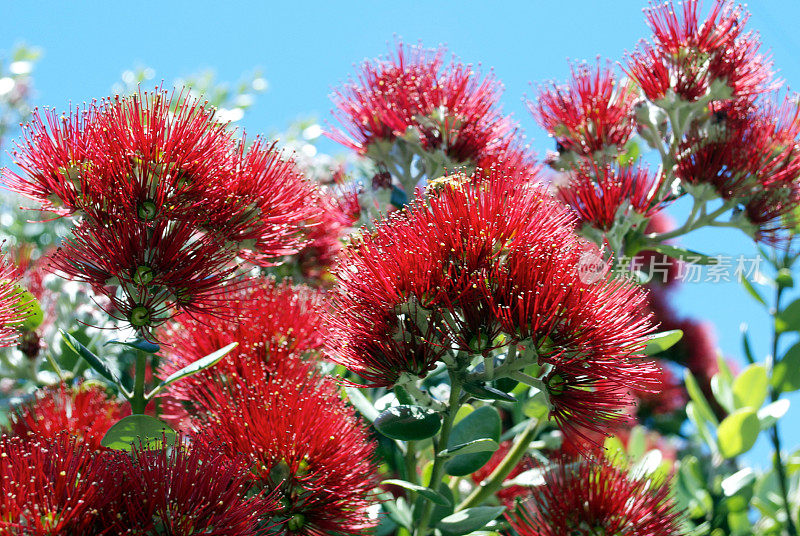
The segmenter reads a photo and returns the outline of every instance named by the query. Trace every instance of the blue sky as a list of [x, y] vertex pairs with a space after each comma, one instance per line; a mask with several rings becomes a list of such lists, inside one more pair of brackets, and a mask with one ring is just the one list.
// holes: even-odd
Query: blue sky
[[[534, 1], [350, 2], [308, 1], [302, 3], [276, 2], [69, 2], [55, 1], [13, 2], [5, 0], [0, 18], [0, 55], [22, 40], [45, 51], [35, 71], [36, 104], [59, 108], [106, 96], [123, 71], [140, 64], [155, 68], [157, 79], [171, 80], [209, 68], [217, 70], [219, 80], [235, 82], [241, 74], [260, 67], [269, 82], [269, 90], [260, 96], [241, 124], [252, 134], [280, 131], [296, 118], [314, 116], [322, 120], [330, 120], [330, 91], [355, 71], [354, 64], [386, 52], [397, 35], [407, 42], [422, 41], [426, 46], [444, 44], [464, 62], [491, 68], [505, 84], [504, 109], [513, 114], [540, 155], [553, 145], [525, 109], [523, 98], [535, 94], [531, 84], [566, 79], [569, 69], [568, 59], [593, 61], [595, 57], [617, 61], [649, 34], [641, 12], [644, 2], [626, 0], [607, 2], [585, 0], [566, 3]], [[682, 312], [714, 321], [718, 342], [725, 354], [741, 360], [739, 325], [745, 321], [751, 328], [757, 353], [764, 355], [768, 346], [768, 320], [736, 283], [684, 285], [677, 302]], [[800, 2], [772, 0], [749, 4], [752, 15], [749, 27], [760, 31], [765, 48], [771, 49], [780, 76], [793, 88], [800, 84], [799, 39], [794, 23], [800, 19]], [[753, 255], [753, 246], [739, 233], [714, 230], [690, 235], [682, 245], [711, 254]], [[789, 433], [787, 444], [800, 444], [800, 429]], [[800, 406], [789, 415], [800, 415]], [[324, 149], [339, 150], [329, 144]]]

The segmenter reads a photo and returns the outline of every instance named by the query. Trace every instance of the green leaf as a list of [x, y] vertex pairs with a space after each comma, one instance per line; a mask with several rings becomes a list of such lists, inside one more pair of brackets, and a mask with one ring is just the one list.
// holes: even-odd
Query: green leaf
[[646, 355], [655, 355], [668, 349], [678, 342], [682, 337], [684, 333], [680, 330], [672, 330], [653, 334], [648, 336], [646, 340], [646, 345], [643, 353]]
[[732, 388], [734, 403], [736, 408], [750, 408], [758, 410], [764, 402], [766, 398], [768, 390], [768, 381], [767, 372], [763, 365], [753, 364], [746, 368], [734, 379]]
[[381, 482], [380, 485], [395, 485], [418, 493], [435, 504], [443, 506], [452, 506], [452, 501], [433, 489], [402, 480], [398, 479], [389, 479]]
[[719, 423], [715, 415], [694, 376], [687, 369], [684, 376], [685, 386], [690, 397], [694, 403], [699, 416], [703, 418], [706, 421], [711, 423], [716, 427]]
[[475, 397], [484, 400], [497, 400], [511, 402], [516, 402], [516, 398], [506, 393], [491, 386], [483, 384], [482, 382], [466, 382], [463, 386], [464, 390]]
[[619, 164], [622, 166], [626, 166], [634, 163], [641, 153], [639, 145], [635, 139], [631, 139], [628, 143], [626, 143], [623, 149], [624, 151], [619, 157]]
[[734, 403], [734, 397], [732, 389], [732, 381], [729, 381], [728, 378], [722, 370], [713, 375], [710, 382], [711, 389], [715, 399], [728, 413], [732, 412], [737, 409]]
[[757, 416], [756, 411], [750, 408], [743, 408], [736, 411], [726, 417], [720, 424], [717, 431], [719, 452], [726, 458], [732, 458], [748, 451], [753, 447], [760, 431], [759, 420]]
[[701, 253], [686, 249], [666, 244], [657, 244], [647, 247], [650, 249], [676, 259], [682, 260], [693, 264], [706, 265], [713, 265], [718, 264], [719, 260], [716, 258], [705, 255]]
[[454, 513], [455, 498], [453, 492], [445, 482], [442, 482], [438, 488], [439, 494], [445, 497], [449, 501], [449, 505], [445, 506], [439, 505], [435, 506], [431, 518], [430, 522], [432, 526], [435, 526], [444, 518]]
[[[460, 421], [453, 429], [447, 443], [447, 449], [452, 449], [458, 446], [480, 439], [489, 439], [495, 442], [499, 442], [502, 427], [499, 414], [493, 406], [483, 406], [475, 410]], [[446, 473], [455, 476], [466, 476], [476, 471], [486, 464], [492, 456], [492, 452], [486, 451], [469, 454], [462, 454], [454, 456], [447, 461], [444, 466]]]
[[800, 299], [797, 299], [787, 306], [783, 311], [779, 312], [775, 319], [775, 327], [778, 332], [781, 333], [788, 331], [796, 331], [800, 330]]
[[149, 393], [145, 398], [149, 399], [170, 384], [207, 369], [215, 365], [234, 349], [238, 344], [238, 342], [234, 342], [195, 361], [173, 373], [166, 378]]
[[797, 343], [789, 349], [779, 362], [774, 365], [772, 373], [771, 384], [778, 393], [786, 393], [800, 389], [800, 343]]
[[487, 438], [475, 440], [446, 449], [440, 453], [440, 456], [445, 457], [451, 457], [456, 455], [469, 454], [483, 452], [493, 452], [499, 449], [499, 445], [497, 441]]
[[660, 469], [663, 459], [663, 455], [661, 451], [657, 449], [652, 449], [642, 456], [637, 463], [633, 465], [629, 473], [630, 478], [636, 480], [640, 480], [651, 477], [654, 474]]
[[157, 418], [146, 415], [136, 414], [125, 417], [112, 426], [106, 433], [101, 441], [101, 445], [110, 449], [130, 451], [133, 446], [146, 449], [161, 448], [164, 440], [169, 444], [174, 444], [177, 434], [165, 423]]
[[646, 435], [644, 427], [640, 426], [636, 426], [631, 430], [628, 442], [628, 449], [627, 449], [629, 457], [633, 460], [638, 460], [646, 453]]
[[762, 432], [770, 428], [781, 418], [786, 414], [790, 406], [790, 401], [787, 399], [780, 399], [758, 410], [757, 414]]
[[734, 496], [744, 488], [755, 483], [756, 475], [751, 468], [745, 468], [725, 478], [721, 483], [722, 490], [725, 496], [728, 497]]
[[755, 363], [756, 360], [752, 351], [748, 333], [745, 329], [742, 333], [742, 340], [743, 350], [746, 358], [749, 363]]
[[126, 341], [110, 340], [105, 343], [105, 345], [113, 344], [131, 348], [148, 353], [153, 354], [157, 353], [161, 348], [158, 344], [142, 339], [136, 339], [132, 341]]
[[393, 439], [409, 441], [425, 439], [436, 435], [441, 426], [441, 418], [440, 414], [430, 409], [411, 405], [401, 405], [391, 407], [381, 413], [374, 421], [375, 428], [384, 435]]
[[488, 523], [496, 518], [504, 512], [505, 507], [477, 507], [466, 509], [455, 513], [442, 519], [437, 526], [444, 536], [458, 536], [465, 535], [485, 527]]
[[121, 382], [115, 373], [97, 356], [87, 348], [74, 337], [63, 330], [59, 330], [66, 345], [88, 362], [91, 367], [103, 377], [112, 382], [116, 385], [121, 386]]
[[760, 303], [765, 307], [769, 307], [766, 301], [758, 292], [753, 286], [751, 282], [745, 277], [741, 277], [741, 284], [753, 298]]

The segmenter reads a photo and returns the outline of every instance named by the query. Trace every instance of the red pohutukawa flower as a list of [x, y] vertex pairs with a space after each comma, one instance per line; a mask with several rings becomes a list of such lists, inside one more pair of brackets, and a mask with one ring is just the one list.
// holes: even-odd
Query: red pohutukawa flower
[[118, 480], [108, 466], [105, 454], [93, 450], [90, 446], [81, 444], [67, 434], [61, 434], [54, 438], [20, 437], [0, 436], [0, 535], [48, 536], [58, 534], [105, 534], [109, 533], [100, 521], [100, 516], [115, 495], [112, 491]]
[[77, 437], [85, 444], [94, 449], [99, 449], [101, 440], [110, 427], [129, 412], [125, 407], [109, 397], [107, 393], [97, 386], [83, 385], [72, 387], [61, 385], [39, 390], [33, 400], [20, 404], [9, 413], [9, 433], [22, 437], [34, 436], [40, 439], [53, 439], [64, 433]]
[[572, 67], [572, 78], [567, 86], [554, 85], [549, 88], [542, 88], [537, 103], [529, 102], [528, 106], [539, 124], [556, 140], [560, 151], [570, 151], [590, 157], [595, 152], [608, 150], [612, 145], [620, 152], [632, 135], [634, 127], [633, 107], [637, 99], [636, 93], [628, 83], [618, 83], [609, 67], [596, 66], [592, 68], [585, 64]]
[[32, 304], [30, 295], [23, 291], [17, 284], [21, 277], [20, 270], [11, 263], [3, 254], [0, 258], [0, 347], [6, 347], [14, 345], [18, 339], [18, 328], [32, 313]]
[[543, 483], [530, 489], [530, 497], [517, 506], [516, 510], [505, 515], [509, 522], [519, 536], [591, 536], [599, 534], [626, 536], [669, 536], [681, 534], [679, 516], [669, 496], [669, 486], [664, 482], [657, 482], [651, 479], [635, 479], [605, 460], [564, 459], [547, 466], [541, 466]]
[[223, 316], [179, 314], [159, 335], [165, 357], [158, 374], [164, 377], [233, 342], [239, 343], [225, 358], [212, 369], [201, 372], [169, 386], [166, 396], [170, 400], [190, 405], [195, 398], [194, 393], [206, 383], [220, 377], [235, 377], [249, 361], [274, 365], [278, 361], [291, 355], [305, 357], [318, 354], [323, 344], [322, 318], [323, 296], [321, 292], [304, 286], [295, 286], [287, 282], [277, 283], [271, 279], [265, 279], [246, 288], [232, 290], [223, 295], [227, 309]]
[[149, 535], [168, 534], [174, 536], [189, 536], [197, 534], [224, 536], [255, 536], [268, 527], [269, 513], [280, 508], [276, 497], [260, 494], [247, 498], [253, 486], [245, 459], [226, 456], [222, 451], [202, 442], [155, 449], [134, 448], [132, 456], [116, 456], [110, 466], [114, 472], [114, 478], [121, 482], [120, 492], [104, 514], [104, 521], [110, 533], [122, 535]]
[[754, 230], [755, 237], [764, 240], [773, 240], [786, 225], [784, 218], [800, 201], [800, 104], [786, 98], [782, 103], [767, 102], [754, 105], [743, 103], [725, 103], [712, 106], [711, 125], [698, 125], [692, 128], [682, 143], [677, 171], [680, 180], [690, 184], [710, 184], [724, 199], [737, 201]]
[[371, 145], [383, 141], [390, 142], [407, 134], [408, 129], [415, 128], [419, 141], [426, 150], [442, 150], [452, 162], [477, 164], [484, 156], [503, 153], [517, 126], [502, 113], [498, 102], [502, 87], [493, 76], [479, 77], [472, 66], [444, 61], [445, 49], [430, 50], [417, 46], [405, 46], [401, 43], [397, 48], [396, 57], [365, 62], [357, 80], [336, 91], [333, 96], [337, 116], [347, 132], [333, 131], [332, 138], [362, 153], [368, 152]]
[[[393, 385], [403, 373], [424, 376], [444, 353], [454, 347], [473, 355], [486, 353], [501, 345], [516, 344], [536, 350], [540, 365], [551, 367], [550, 383], [554, 417], [567, 432], [573, 432], [576, 422], [602, 430], [628, 403], [619, 395], [630, 388], [655, 385], [654, 366], [637, 355], [642, 337], [652, 329], [644, 310], [644, 294], [632, 284], [610, 279], [602, 256], [574, 233], [575, 221], [569, 209], [530, 181], [530, 177], [492, 171], [451, 177], [432, 184], [427, 200], [419, 198], [406, 209], [377, 224], [373, 233], [356, 239], [342, 253], [338, 273], [340, 283], [330, 320], [333, 335], [327, 339], [330, 357], [375, 385]], [[601, 269], [583, 270], [588, 263]]]
[[697, 14], [701, 3], [697, 0], [686, 0], [677, 7], [670, 1], [645, 10], [647, 21], [653, 32], [653, 44], [642, 42], [638, 50], [631, 54], [628, 60], [627, 72], [641, 88], [649, 100], [656, 101], [665, 97], [669, 89], [685, 101], [695, 101], [707, 94], [716, 80], [727, 86], [729, 94], [722, 93], [715, 98], [741, 97], [750, 98], [774, 89], [779, 85], [772, 80], [771, 63], [768, 57], [759, 53], [761, 44], [756, 33], [743, 31], [749, 15], [741, 6], [735, 7], [727, 0], [716, 0], [706, 20], [701, 22]]
[[244, 142], [233, 138], [233, 131], [215, 120], [213, 109], [182, 94], [172, 98], [162, 91], [109, 99], [60, 118], [53, 113], [34, 114], [15, 153], [22, 174], [7, 171], [5, 176], [10, 188], [38, 202], [43, 209], [80, 218], [72, 239], [67, 240], [52, 262], [57, 273], [89, 283], [116, 308], [107, 312], [145, 333], [180, 310], [195, 313], [216, 311], [220, 305], [216, 297], [236, 274], [234, 261], [238, 255], [264, 266], [300, 247], [300, 228], [316, 210], [307, 200], [316, 190], [300, 176], [295, 165], [271, 146], [258, 141], [245, 151]]
[[373, 449], [365, 427], [338, 394], [338, 387], [331, 379], [321, 377], [310, 364], [288, 357], [268, 366], [256, 360], [245, 361], [239, 374], [206, 382], [196, 393], [197, 402], [201, 409], [194, 418], [199, 439], [210, 438], [220, 442], [229, 455], [243, 455], [251, 469], [255, 483], [281, 500], [282, 508], [271, 517], [270, 523], [277, 525], [270, 534], [327, 536], [362, 534], [379, 521], [368, 516], [366, 507], [373, 502], [372, 491], [377, 484], [376, 467], [372, 461]]
[[558, 187], [558, 196], [575, 210], [582, 222], [599, 229], [609, 231], [618, 219], [633, 217], [633, 212], [643, 218], [650, 218], [662, 209], [664, 204], [658, 197], [663, 195], [662, 188], [664, 178], [662, 174], [653, 177], [646, 168], [635, 166], [621, 166], [599, 165], [593, 161], [589, 161], [572, 171], [568, 184]]

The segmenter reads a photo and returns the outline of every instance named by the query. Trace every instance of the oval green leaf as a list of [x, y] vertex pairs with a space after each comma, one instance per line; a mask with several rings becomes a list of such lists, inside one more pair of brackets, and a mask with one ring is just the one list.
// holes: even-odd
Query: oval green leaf
[[[493, 406], [484, 406], [478, 408], [463, 419], [454, 427], [448, 440], [447, 450], [481, 439], [489, 439], [499, 444], [501, 432], [501, 420], [499, 414]], [[447, 474], [454, 476], [466, 476], [476, 471], [488, 462], [492, 455], [491, 451], [455, 455], [446, 462], [444, 467]]]
[[105, 345], [113, 344], [127, 347], [142, 351], [147, 353], [154, 354], [160, 350], [160, 346], [157, 344], [140, 338], [132, 341], [125, 341], [111, 340], [106, 342]]
[[719, 451], [724, 458], [731, 458], [740, 455], [750, 450], [755, 443], [760, 431], [759, 420], [755, 410], [748, 408], [744, 408], [736, 411], [728, 416], [721, 422], [717, 431]]
[[780, 393], [784, 393], [794, 391], [800, 389], [800, 343], [797, 343], [789, 349], [779, 362], [774, 365], [771, 381], [773, 388]]
[[440, 453], [440, 456], [447, 457], [464, 454], [468, 454], [482, 452], [493, 452], [499, 449], [499, 444], [491, 439], [485, 438], [472, 441], [446, 449]]
[[466, 392], [479, 399], [486, 400], [497, 400], [511, 402], [516, 402], [516, 398], [509, 394], [493, 387], [482, 383], [483, 382], [466, 382], [463, 387]]
[[491, 521], [495, 519], [504, 512], [505, 507], [475, 507], [462, 510], [444, 518], [438, 523], [437, 528], [446, 536], [458, 536], [465, 535], [483, 528]]
[[112, 426], [106, 433], [101, 441], [101, 445], [110, 449], [130, 451], [133, 446], [148, 449], [161, 448], [165, 440], [167, 444], [174, 444], [177, 434], [165, 423], [157, 418], [146, 415], [137, 414], [125, 417]]
[[375, 428], [382, 434], [390, 438], [408, 441], [421, 440], [434, 436], [439, 430], [441, 426], [441, 416], [433, 410], [414, 405], [400, 405], [389, 408], [381, 413], [374, 421]]
[[736, 408], [750, 408], [758, 410], [766, 399], [768, 387], [768, 379], [766, 370], [762, 365], [752, 364], [743, 370], [733, 381], [732, 388], [734, 403]]
[[209, 368], [215, 365], [221, 360], [237, 346], [239, 342], [234, 342], [195, 361], [173, 373], [166, 378], [147, 395], [148, 399], [170, 384]]
[[654, 355], [662, 352], [668, 349], [681, 340], [683, 333], [681, 330], [672, 330], [653, 334], [646, 338], [646, 345], [643, 353], [646, 355]]
[[88, 362], [91, 367], [103, 377], [117, 385], [120, 385], [120, 381], [116, 374], [97, 356], [87, 348], [74, 337], [63, 330], [59, 330], [66, 345]]
[[381, 482], [381, 485], [393, 485], [401, 487], [408, 490], [416, 492], [423, 497], [438, 505], [445, 506], [452, 506], [452, 499], [449, 499], [433, 489], [402, 480], [398, 479], [389, 479]]

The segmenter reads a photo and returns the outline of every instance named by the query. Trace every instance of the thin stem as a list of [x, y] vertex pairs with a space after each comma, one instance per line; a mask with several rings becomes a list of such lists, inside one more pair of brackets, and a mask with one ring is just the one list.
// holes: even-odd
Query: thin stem
[[414, 484], [418, 483], [417, 475], [416, 442], [414, 441], [408, 441], [407, 444], [406, 451], [404, 459], [405, 463], [406, 480]]
[[[719, 222], [715, 219], [720, 216], [732, 208], [732, 202], [724, 202], [719, 208], [710, 213], [706, 213], [705, 208], [705, 203], [699, 204], [702, 208], [700, 215], [696, 216], [699, 208], [696, 201], [689, 218], [683, 225], [671, 231], [659, 234], [655, 233], [646, 236], [650, 243], [661, 243], [667, 240], [678, 237], [705, 226], [712, 225], [720, 227], [731, 226], [728, 222]], [[646, 245], [641, 249], [647, 249]]]
[[[434, 438], [434, 460], [429, 487], [437, 491], [443, 479], [444, 459], [440, 454], [446, 448], [456, 415], [460, 406], [462, 381], [457, 370], [449, 369], [451, 387], [449, 400], [445, 418], [438, 438]], [[433, 505], [431, 501], [418, 502], [417, 507], [422, 507], [419, 524], [415, 533], [418, 536], [426, 536], [432, 513]]]
[[[770, 431], [770, 437], [774, 452], [773, 465], [777, 475], [782, 500], [786, 515], [787, 531], [790, 536], [799, 536], [793, 521], [788, 496], [787, 476], [782, 457], [782, 452], [781, 441], [777, 422], [774, 423]], [[777, 364], [778, 358], [779, 339], [781, 334], [777, 329], [775, 322], [773, 322], [772, 354], [774, 363]], [[775, 316], [780, 312], [781, 299], [784, 288], [782, 285], [777, 285], [775, 307]], [[770, 385], [770, 396], [772, 403], [779, 399], [779, 395]]]
[[137, 355], [135, 371], [134, 386], [133, 393], [130, 401], [133, 414], [143, 414], [147, 403], [147, 400], [144, 393], [145, 383], [145, 373], [148, 353], [137, 349]]
[[501, 488], [503, 483], [510, 473], [519, 463], [526, 452], [530, 443], [538, 433], [541, 421], [535, 421], [531, 420], [528, 425], [520, 436], [518, 436], [513, 446], [501, 462], [489, 476], [473, 489], [469, 496], [457, 506], [456, 511], [481, 505], [488, 498], [492, 496]]

